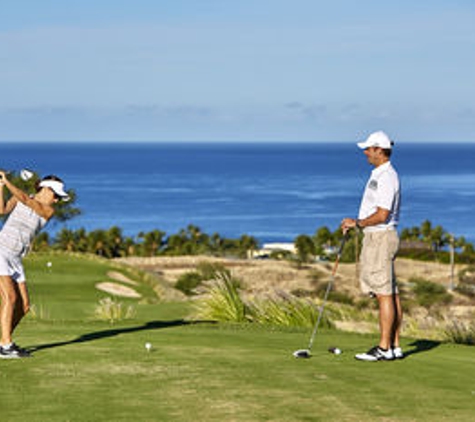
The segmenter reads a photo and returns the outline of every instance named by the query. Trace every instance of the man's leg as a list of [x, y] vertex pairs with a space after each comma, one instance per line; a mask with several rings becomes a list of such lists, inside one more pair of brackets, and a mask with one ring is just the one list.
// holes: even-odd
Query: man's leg
[[400, 345], [400, 329], [402, 324], [403, 314], [399, 294], [395, 294], [393, 297], [394, 306], [395, 310], [395, 316], [393, 332], [392, 339], [392, 347], [396, 348], [401, 346]]
[[[398, 319], [401, 314], [397, 313], [398, 306], [395, 301], [395, 297], [394, 290], [395, 286], [394, 273], [392, 267], [394, 256], [397, 250], [398, 241], [396, 233], [388, 232], [376, 232], [374, 233], [365, 233], [361, 255], [361, 268], [360, 281], [363, 292], [375, 292], [378, 301], [379, 313], [380, 337], [379, 345], [372, 348], [366, 353], [360, 353], [356, 355], [356, 359], [368, 361], [387, 360], [395, 359], [393, 349], [395, 340], [395, 336], [399, 337], [399, 330]], [[399, 297], [396, 302], [399, 303]]]
[[394, 295], [379, 295], [377, 296], [379, 307], [379, 316], [380, 334], [380, 338], [379, 347], [387, 350], [393, 347], [393, 342], [395, 333], [396, 321], [396, 312], [394, 299]]

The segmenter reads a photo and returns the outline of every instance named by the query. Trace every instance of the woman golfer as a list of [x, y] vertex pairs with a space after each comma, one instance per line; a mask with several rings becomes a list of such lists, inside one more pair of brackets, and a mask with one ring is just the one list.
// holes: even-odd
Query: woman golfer
[[[30, 196], [14, 185], [8, 180], [5, 172], [0, 171], [0, 214], [9, 214], [8, 218], [0, 232], [0, 296], [1, 300], [0, 315], [1, 334], [0, 345], [0, 358], [15, 358], [28, 357], [30, 353], [14, 344], [12, 338], [12, 334], [17, 325], [29, 310], [29, 299], [22, 259], [28, 252], [34, 237], [45, 225], [55, 212], [53, 205], [60, 200], [68, 197], [62, 180], [55, 176], [47, 176], [37, 183], [37, 191], [34, 196]], [[5, 202], [3, 185], [7, 187], [12, 196], [6, 204]]]

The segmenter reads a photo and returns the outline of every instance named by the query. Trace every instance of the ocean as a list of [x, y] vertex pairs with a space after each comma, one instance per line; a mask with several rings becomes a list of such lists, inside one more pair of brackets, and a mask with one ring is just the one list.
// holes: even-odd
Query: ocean
[[[77, 205], [82, 211], [81, 215], [65, 223], [51, 223], [47, 228], [53, 236], [62, 226], [71, 229], [84, 228], [89, 231], [119, 226], [128, 237], [159, 228], [170, 236], [191, 224], [210, 234], [217, 233], [225, 237], [237, 238], [244, 234], [255, 236], [260, 242], [292, 241], [299, 234], [313, 234], [321, 225], [336, 230], [343, 216], [356, 216], [362, 192], [371, 168], [362, 152], [352, 143], [69, 143], [4, 143], [0, 144], [0, 168], [14, 170], [30, 167], [41, 175], [58, 174], [77, 194]], [[457, 236], [464, 236], [471, 241], [475, 241], [475, 144], [430, 144], [400, 143], [395, 147], [392, 162], [400, 174], [403, 195], [400, 228], [418, 226], [426, 219]]]

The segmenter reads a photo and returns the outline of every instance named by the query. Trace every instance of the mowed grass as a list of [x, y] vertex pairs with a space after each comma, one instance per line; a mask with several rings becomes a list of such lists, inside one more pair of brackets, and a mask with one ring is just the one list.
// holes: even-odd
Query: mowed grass
[[[135, 304], [137, 313], [134, 319], [112, 323], [94, 319], [94, 309], [100, 299], [106, 295], [95, 290], [95, 284], [106, 279], [110, 268], [107, 262], [63, 255], [39, 256], [29, 258], [27, 264], [32, 302], [43, 310], [34, 318], [28, 317], [19, 328], [16, 339], [21, 345], [37, 349], [31, 359], [0, 361], [0, 417], [3, 421], [311, 421], [473, 421], [475, 417], [475, 351], [473, 347], [437, 343], [418, 339], [404, 339], [404, 347], [410, 354], [405, 360], [394, 362], [362, 363], [353, 359], [354, 353], [366, 349], [377, 341], [377, 337], [324, 330], [318, 333], [311, 359], [294, 359], [292, 351], [307, 347], [309, 331], [242, 325], [226, 325], [187, 320], [190, 304], [170, 303], [146, 304], [136, 300], [120, 300], [127, 304]], [[338, 356], [327, 352], [329, 346], [336, 346], [344, 351]], [[148, 286], [141, 286], [143, 296], [154, 294]], [[149, 353], [144, 346], [148, 341], [153, 345]]]

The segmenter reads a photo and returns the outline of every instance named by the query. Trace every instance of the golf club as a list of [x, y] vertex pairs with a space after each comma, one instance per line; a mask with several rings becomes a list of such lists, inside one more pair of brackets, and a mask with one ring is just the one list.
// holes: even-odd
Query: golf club
[[325, 305], [330, 291], [334, 282], [335, 276], [344, 245], [347, 239], [347, 234], [345, 233], [343, 238], [340, 244], [331, 275], [329, 282], [328, 282], [323, 301], [320, 307], [320, 311], [311, 336], [308, 347], [307, 349], [303, 349], [297, 350], [293, 352], [293, 356], [297, 358], [311, 358], [311, 351], [313, 344], [320, 322], [322, 318]]

